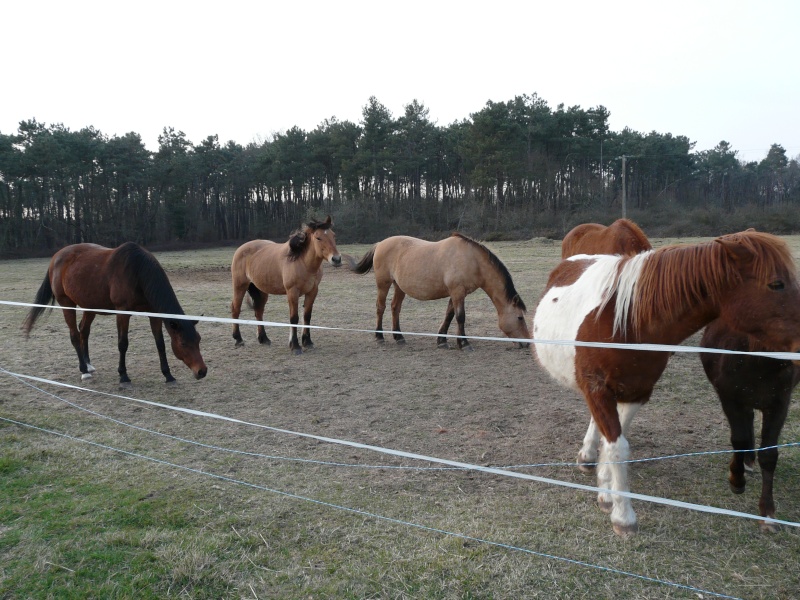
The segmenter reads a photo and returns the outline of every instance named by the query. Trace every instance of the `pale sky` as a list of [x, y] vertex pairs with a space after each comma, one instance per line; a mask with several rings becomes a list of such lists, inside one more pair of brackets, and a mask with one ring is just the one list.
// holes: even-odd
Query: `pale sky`
[[92, 125], [108, 136], [139, 132], [149, 150], [156, 150], [158, 136], [166, 126], [182, 131], [196, 145], [210, 135], [242, 144], [266, 139], [295, 125], [309, 131], [331, 116], [358, 123], [369, 96], [375, 96], [397, 118], [414, 98], [428, 107], [430, 119], [442, 127], [480, 110], [487, 101], [508, 101], [519, 95], [537, 93], [553, 110], [560, 103], [585, 109], [603, 105], [610, 111], [610, 128], [684, 135], [696, 143], [695, 150], [708, 150], [726, 139], [743, 160], [762, 160], [772, 143], [782, 144], [790, 158], [800, 155], [800, 4], [797, 0], [585, 1], [554, 0], [550, 2], [493, 0], [485, 2], [398, 1], [236, 1], [6, 0], [0, 6], [0, 133], [16, 133], [20, 121], [33, 118], [48, 125], [60, 122], [73, 131]]

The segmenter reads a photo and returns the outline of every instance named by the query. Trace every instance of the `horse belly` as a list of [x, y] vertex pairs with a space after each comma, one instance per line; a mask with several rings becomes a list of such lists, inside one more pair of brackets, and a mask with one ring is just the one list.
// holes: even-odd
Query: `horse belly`
[[573, 344], [549, 344], [537, 343], [537, 340], [558, 340], [568, 342], [577, 340], [579, 330], [585, 319], [602, 304], [609, 275], [616, 266], [618, 260], [614, 257], [604, 257], [591, 264], [573, 284], [562, 286], [554, 285], [547, 290], [536, 308], [533, 321], [533, 336], [536, 355], [541, 365], [562, 385], [579, 390], [575, 366], [576, 350]]

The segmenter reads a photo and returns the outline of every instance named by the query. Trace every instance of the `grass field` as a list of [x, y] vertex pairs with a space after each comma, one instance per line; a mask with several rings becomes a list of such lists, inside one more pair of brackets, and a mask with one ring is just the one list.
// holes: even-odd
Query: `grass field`
[[[499, 341], [473, 340], [474, 353], [437, 350], [433, 338], [408, 336], [406, 346], [377, 345], [369, 332], [375, 321], [374, 277], [326, 267], [312, 324], [336, 328], [312, 331], [316, 349], [295, 357], [288, 351], [288, 329], [269, 328], [272, 346], [259, 346], [253, 325], [241, 328], [247, 345], [235, 349], [230, 324], [199, 323], [208, 378], [198, 381], [170, 354], [176, 386], [165, 386], [147, 323], [133, 319], [127, 368], [134, 388], [119, 392], [114, 318], [98, 318], [92, 333], [92, 359], [99, 376], [82, 384], [60, 310], [45, 315], [27, 340], [19, 333], [27, 308], [0, 306], [0, 598], [709, 598], [716, 594], [746, 598], [796, 598], [800, 589], [800, 530], [786, 527], [772, 535], [760, 532], [756, 521], [701, 513], [635, 501], [641, 532], [630, 540], [617, 539], [592, 493], [472, 471], [429, 469], [437, 466], [254, 426], [169, 410], [140, 400], [226, 416], [245, 422], [487, 466], [544, 465], [518, 471], [594, 486], [595, 481], [564, 465], [574, 461], [589, 419], [582, 399], [556, 385], [539, 367], [530, 352]], [[634, 419], [630, 440], [634, 458], [729, 449], [727, 423], [695, 354], [675, 354], [648, 405]], [[757, 467], [743, 495], [733, 495], [727, 486], [727, 453], [639, 463], [630, 468], [631, 491], [756, 514], [761, 481]], [[231, 247], [213, 250], [157, 253], [187, 314], [229, 318]], [[507, 264], [531, 316], [548, 274], [560, 256], [559, 242], [534, 240], [486, 244]], [[48, 266], [45, 259], [0, 262], [1, 300], [31, 302]], [[778, 518], [800, 522], [800, 449], [782, 450], [775, 485]], [[401, 315], [405, 332], [436, 332], [447, 303], [406, 300]], [[500, 336], [493, 306], [480, 290], [467, 299], [467, 335]], [[780, 441], [800, 441], [800, 411], [794, 402]], [[271, 297], [264, 318], [285, 324], [289, 318], [284, 297]], [[13, 372], [91, 389], [98, 393], [15, 378]], [[368, 246], [343, 246], [339, 250], [360, 257]], [[799, 256], [800, 238], [786, 238]]]

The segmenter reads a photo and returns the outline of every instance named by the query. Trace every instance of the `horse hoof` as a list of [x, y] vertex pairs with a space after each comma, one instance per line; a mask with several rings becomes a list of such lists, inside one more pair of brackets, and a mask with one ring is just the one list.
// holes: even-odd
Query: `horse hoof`
[[81, 380], [83, 381], [92, 379], [94, 376], [91, 371], [86, 373], [82, 373], [81, 376]]
[[380, 345], [386, 344], [385, 343], [385, 339], [381, 338], [376, 338], [376, 342]]
[[610, 514], [612, 511], [613, 507], [613, 503], [609, 501], [599, 501], [598, 499], [598, 506], [601, 511], [606, 514]]
[[128, 382], [120, 382], [118, 385], [118, 389], [121, 390], [128, 390], [132, 388], [132, 384], [129, 380]]
[[269, 346], [271, 345], [271, 341], [270, 339], [265, 337], [266, 338], [261, 339], [260, 337], [259, 340], [258, 340], [261, 345]]
[[406, 340], [404, 339], [398, 339], [397, 341], [396, 339], [396, 344], [399, 345], [404, 345], [406, 344]]
[[776, 523], [760, 521], [759, 523], [759, 527], [762, 532], [771, 534], [780, 532], [780, 525]]
[[637, 533], [638, 529], [638, 524], [634, 523], [627, 525], [623, 525], [612, 523], [613, 530], [616, 535], [623, 539], [627, 539], [633, 536]]
[[441, 342], [443, 343], [438, 343], [437, 346], [438, 349], [449, 350], [450, 348], [449, 344], [446, 342]]
[[87, 363], [86, 368], [87, 366], [87, 371], [88, 373], [92, 373], [96, 372], [96, 368], [91, 365], [92, 364]]
[[314, 344], [310, 342], [306, 344], [303, 344], [303, 348], [305, 351], [312, 350], [315, 348]]
[[243, 347], [245, 346], [245, 342], [242, 340], [237, 340], [235, 343], [235, 347], [238, 348]]
[[292, 351], [294, 355], [301, 355], [303, 352], [301, 348], [295, 348], [297, 349], [293, 349]]
[[460, 348], [464, 351], [469, 352], [473, 352], [474, 350], [474, 348], [470, 345], [465, 345]]
[[735, 494], [741, 494], [745, 491], [746, 487], [745, 485], [737, 486], [731, 483], [730, 482], [730, 487], [731, 491]]
[[166, 381], [165, 384], [166, 385], [170, 387], [177, 386], [178, 382], [173, 377], [173, 379]]

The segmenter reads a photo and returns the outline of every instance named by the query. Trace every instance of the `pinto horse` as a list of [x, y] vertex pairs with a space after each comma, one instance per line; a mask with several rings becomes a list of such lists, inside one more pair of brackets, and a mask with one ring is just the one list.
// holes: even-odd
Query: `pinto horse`
[[[613, 530], [625, 538], [637, 531], [637, 520], [629, 499], [612, 493], [628, 490], [627, 463], [631, 452], [626, 436], [633, 416], [649, 398], [669, 359], [669, 353], [660, 352], [536, 343], [536, 340], [677, 344], [717, 318], [728, 329], [743, 332], [770, 350], [796, 352], [800, 347], [800, 288], [790, 250], [778, 237], [763, 233], [748, 231], [720, 237], [702, 244], [667, 247], [634, 255], [577, 255], [562, 261], [552, 272], [534, 316], [534, 336], [537, 358], [545, 369], [562, 384], [583, 393], [590, 410], [593, 424], [602, 436], [597, 486], [613, 491], [598, 493], [600, 509], [610, 513]], [[581, 454], [588, 457], [594, 450], [587, 447], [588, 431]]]
[[[326, 259], [335, 267], [341, 266], [341, 256], [336, 246], [331, 219], [329, 215], [324, 222], [312, 221], [290, 236], [287, 242], [280, 244], [266, 240], [252, 240], [239, 247], [234, 254], [231, 267], [233, 292], [231, 307], [232, 319], [239, 319], [242, 302], [246, 293], [250, 295], [257, 320], [262, 320], [269, 294], [286, 295], [289, 304], [291, 329], [289, 349], [296, 354], [301, 354], [303, 348], [313, 349], [309, 328], [313, 306], [323, 274], [321, 266]], [[299, 322], [299, 297], [304, 295], [304, 330], [302, 335], [302, 349], [297, 336], [297, 326]], [[267, 345], [271, 343], [263, 326], [258, 324], [258, 342]], [[244, 345], [238, 323], [233, 325], [233, 335], [237, 347]]]
[[[744, 493], [746, 483], [744, 472], [753, 470], [755, 439], [753, 428], [755, 408], [762, 411], [761, 448], [758, 458], [762, 474], [762, 489], [759, 504], [759, 515], [772, 518], [776, 517], [773, 490], [774, 475], [778, 458], [777, 442], [786, 418], [793, 390], [800, 381], [800, 368], [790, 361], [754, 356], [701, 353], [700, 358], [707, 376], [719, 398], [731, 430], [731, 444], [735, 451], [729, 464], [729, 482], [733, 493]], [[608, 227], [597, 224], [579, 225], [566, 235], [562, 244], [562, 259], [577, 254], [635, 254], [652, 249], [646, 237], [633, 222], [621, 218]], [[731, 330], [720, 320], [715, 320], [705, 328], [701, 342], [702, 347], [752, 352], [768, 350], [747, 335]], [[579, 466], [585, 472], [593, 472], [599, 434], [592, 421], [583, 446], [591, 451], [579, 454]], [[762, 531], [775, 531], [778, 526], [769, 522], [761, 522]]]
[[[82, 380], [91, 379], [96, 369], [90, 363], [88, 342], [92, 323], [98, 313], [91, 309], [163, 313], [174, 315], [184, 314], [164, 270], [152, 254], [136, 244], [128, 242], [113, 250], [94, 244], [84, 243], [67, 246], [56, 253], [51, 259], [47, 273], [36, 295], [34, 303], [44, 305], [57, 302], [63, 307], [64, 318], [69, 328], [71, 342], [77, 353]], [[150, 317], [150, 323], [160, 360], [161, 370], [168, 384], [174, 382], [166, 356], [162, 323], [169, 334], [174, 355], [191, 369], [196, 379], [206, 377], [207, 369], [199, 349], [200, 337], [195, 328], [197, 321], [170, 318]], [[126, 361], [130, 315], [118, 314], [116, 318], [118, 337], [120, 387], [128, 387], [131, 382], [127, 374]], [[46, 308], [34, 307], [29, 312], [23, 326], [24, 334], [28, 336], [36, 321]], [[78, 326], [76, 311], [77, 305], [83, 309], [83, 315]]]
[[[454, 316], [458, 325], [457, 345], [459, 349], [473, 350], [465, 336], [465, 297], [479, 288], [485, 291], [497, 310], [500, 329], [510, 338], [530, 338], [525, 317], [526, 307], [516, 290], [511, 276], [504, 264], [486, 246], [455, 232], [449, 237], [436, 243], [406, 236], [390, 237], [378, 243], [356, 264], [351, 265], [351, 270], [359, 274], [364, 274], [374, 267], [377, 289], [377, 313], [376, 340], [383, 342], [383, 316], [390, 287], [395, 286], [391, 305], [393, 336], [397, 343], [405, 343], [399, 321], [402, 302], [407, 294], [418, 300], [431, 300], [449, 297], [445, 317], [438, 331], [437, 344], [439, 348], [449, 348], [446, 335]], [[521, 347], [529, 344], [520, 341]]]

